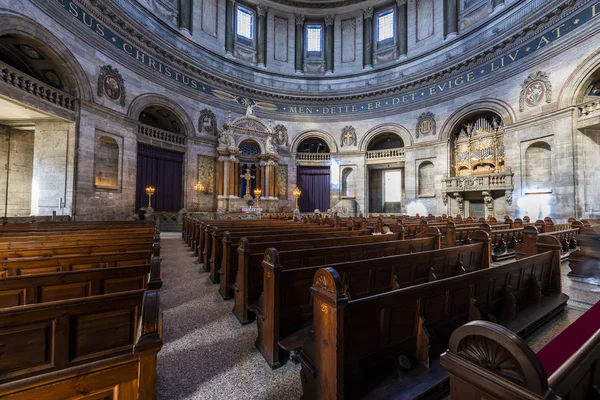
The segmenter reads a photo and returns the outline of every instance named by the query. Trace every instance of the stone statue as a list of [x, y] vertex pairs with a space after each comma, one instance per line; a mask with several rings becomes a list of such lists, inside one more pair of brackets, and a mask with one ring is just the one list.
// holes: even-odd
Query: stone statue
[[278, 154], [276, 149], [273, 143], [273, 138], [270, 136], [266, 139], [265, 148], [267, 154], [273, 154], [277, 155]]
[[246, 115], [247, 116], [253, 116], [254, 114], [253, 115], [253, 110], [255, 106], [250, 104], [247, 106]]
[[220, 147], [234, 147], [233, 138], [233, 137], [232, 133], [225, 129], [220, 129], [219, 134], [218, 140], [221, 145]]

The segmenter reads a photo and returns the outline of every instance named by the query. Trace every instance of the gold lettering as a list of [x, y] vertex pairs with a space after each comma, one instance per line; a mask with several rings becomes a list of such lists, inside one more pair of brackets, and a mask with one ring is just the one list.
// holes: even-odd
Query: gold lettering
[[467, 75], [467, 82], [468, 82], [474, 79], [474, 74], [473, 72], [469, 72]]
[[491, 64], [491, 71], [495, 71], [493, 70], [497, 69], [495, 65], [495, 61], [494, 60]]
[[136, 50], [136, 58], [137, 60], [143, 62], [141, 63], [145, 63], [145, 54], [140, 52], [139, 50]]
[[373, 108], [373, 104], [372, 103], [368, 103], [368, 107], [367, 105], [368, 110], [372, 110]]
[[439, 85], [437, 86], [441, 93], [442, 92], [446, 89], [446, 87], [447, 83], [442, 84], [444, 85]]
[[312, 107], [306, 107], [305, 111], [307, 112], [305, 113], [309, 113], [312, 114], [313, 112], [313, 111]]
[[560, 32], [561, 28], [566, 24], [562, 24], [556, 28], [551, 31], [554, 32], [556, 31], [556, 37], [557, 39], [561, 37], [561, 30]]
[[73, 3], [71, 3], [73, 2], [69, 3], [69, 12], [76, 17], [79, 15], [77, 6]]
[[[186, 75], [181, 75], [182, 79], [182, 83], [186, 85], [189, 85], [190, 81], [190, 78], [185, 76]], [[187, 78], [187, 83], [186, 81]]]
[[156, 69], [155, 60], [151, 58], [149, 58], [149, 62], [148, 65], [152, 68]]
[[297, 110], [295, 106], [290, 106], [290, 112], [295, 113], [297, 113]]
[[345, 113], [349, 113], [349, 106], [345, 106]]
[[133, 55], [132, 51], [132, 47], [128, 44], [127, 43], [123, 43], [122, 47], [125, 52], [130, 55]]
[[356, 112], [357, 110], [356, 105], [353, 105], [352, 108], [352, 112]]
[[537, 49], [538, 49], [543, 46], [541, 45], [545, 45], [549, 44], [549, 40], [543, 36], [542, 36], [538, 44]]
[[338, 108], [338, 113], [342, 113], [342, 107], [340, 106], [336, 107]]
[[381, 108], [381, 102], [377, 101], [375, 104], [375, 108]]
[[416, 93], [413, 93], [410, 95], [413, 101], [415, 100], [415, 97]]
[[327, 107], [323, 107], [323, 114], [328, 114], [329, 112], [329, 108]]
[[305, 111], [303, 106], [301, 106], [297, 109], [300, 110], [297, 112], [301, 113], [304, 113]]
[[173, 76], [172, 75], [170, 68], [166, 67], [165, 68], [165, 76], [169, 77]]
[[597, 8], [598, 4], [594, 4], [592, 7], [592, 18], [599, 14], [599, 11], [598, 13], [596, 6]]
[[402, 101], [403, 103], [408, 101], [408, 99], [407, 95], [403, 95], [402, 97]]
[[[94, 21], [93, 21], [92, 17], [87, 14], [87, 13], [82, 11], [82, 19], [84, 23], [85, 24], [89, 27], [91, 28], [92, 26]], [[89, 17], [89, 24], [86, 20], [86, 16]]]
[[454, 82], [455, 86], [458, 86], [463, 84], [464, 82], [464, 78], [462, 76], [458, 76], [460, 77], [455, 78]]
[[514, 56], [513, 54], [508, 54], [509, 58], [513, 61], [515, 61], [516, 58], [519, 52], [519, 50], [518, 48], [516, 52], [515, 50]]
[[451, 79], [449, 82], [448, 80], [449, 89], [452, 89], [452, 85], [453, 81]]
[[102, 37], [104, 37], [105, 33], [104, 32], [104, 27], [102, 25], [98, 24], [96, 26], [96, 33]]
[[336, 112], [336, 109], [333, 105], [330, 109], [330, 113], [333, 114], [337, 113]]
[[396, 99], [395, 97], [392, 101], [392, 105], [396, 105], [400, 103], [400, 99], [396, 97]]
[[195, 79], [192, 79], [191, 84], [192, 88], [196, 89], [197, 87], [198, 89], [197, 82], [197, 81], [193, 80]]
[[432, 87], [429, 89], [430, 95], [434, 95], [436, 92], [436, 88], [434, 87]]

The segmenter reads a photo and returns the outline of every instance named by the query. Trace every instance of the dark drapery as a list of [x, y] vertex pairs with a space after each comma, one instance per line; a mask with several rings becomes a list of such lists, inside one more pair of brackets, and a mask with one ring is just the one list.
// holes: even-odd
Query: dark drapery
[[302, 193], [299, 199], [299, 209], [303, 212], [311, 212], [318, 208], [321, 211], [327, 211], [330, 207], [330, 167], [306, 167], [298, 166], [297, 171], [297, 186], [301, 189]]
[[148, 206], [148, 196], [145, 191], [146, 186], [151, 186], [157, 190], [152, 197], [152, 208], [157, 211], [179, 211], [182, 207], [182, 180], [183, 162], [184, 154], [153, 147], [138, 143], [137, 173], [136, 182], [136, 209]]

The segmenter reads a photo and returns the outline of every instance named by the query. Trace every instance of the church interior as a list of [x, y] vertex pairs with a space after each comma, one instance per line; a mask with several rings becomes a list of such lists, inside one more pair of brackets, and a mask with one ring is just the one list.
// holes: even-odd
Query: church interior
[[311, 399], [594, 400], [600, 396], [600, 0], [0, 0], [0, 397], [10, 399]]

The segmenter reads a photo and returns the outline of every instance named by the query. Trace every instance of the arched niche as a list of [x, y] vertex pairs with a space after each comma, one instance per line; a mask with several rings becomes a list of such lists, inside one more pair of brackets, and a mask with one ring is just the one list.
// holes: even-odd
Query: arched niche
[[465, 121], [474, 116], [488, 113], [492, 113], [498, 116], [502, 122], [504, 126], [508, 126], [516, 121], [516, 116], [514, 111], [510, 105], [503, 101], [495, 99], [482, 99], [479, 101], [470, 103], [457, 110], [446, 119], [440, 130], [440, 141], [450, 141], [452, 138], [452, 134], [455, 134]]
[[525, 152], [525, 192], [530, 191], [539, 191], [550, 192], [553, 186], [552, 183], [552, 152], [551, 145], [544, 141], [537, 141], [529, 146]]
[[418, 195], [421, 197], [433, 197], [435, 194], [435, 173], [434, 164], [430, 161], [424, 161], [419, 165], [418, 170]]
[[450, 176], [466, 176], [483, 174], [500, 173], [504, 172], [504, 123], [500, 116], [495, 112], [487, 110], [476, 110], [457, 119], [449, 137], [450, 153]]
[[145, 108], [140, 114], [138, 119], [140, 123], [165, 131], [182, 135], [186, 135], [181, 119], [174, 112], [169, 109], [159, 105], [152, 105]]
[[96, 139], [94, 157], [94, 184], [96, 188], [103, 189], [116, 190], [120, 188], [120, 173], [121, 157], [120, 146], [118, 142], [118, 138], [104, 134], [100, 134]]
[[387, 123], [376, 126], [367, 131], [360, 141], [358, 146], [359, 150], [364, 152], [367, 151], [370, 145], [374, 139], [381, 135], [389, 135], [393, 134], [398, 136], [402, 141], [404, 145], [402, 147], [411, 145], [414, 143], [413, 138], [409, 131], [401, 125], [397, 124], [391, 124]]
[[564, 84], [559, 94], [558, 101], [558, 106], [560, 109], [575, 105], [581, 104], [593, 99], [590, 95], [592, 88], [600, 83], [600, 50], [597, 50], [579, 65]]
[[297, 153], [331, 153], [330, 149], [327, 143], [323, 139], [316, 137], [308, 137], [298, 144]]
[[[128, 111], [128, 116], [134, 120], [142, 122], [143, 120], [147, 121], [146, 117], [142, 117], [142, 113], [145, 113], [149, 110], [154, 110], [151, 115], [155, 118], [167, 120], [163, 123], [168, 126], [170, 121], [176, 121], [180, 128], [179, 134], [187, 136], [193, 136], [195, 132], [194, 124], [189, 116], [183, 108], [166, 97], [156, 94], [145, 94], [139, 96], [132, 101]], [[162, 116], [157, 110], [164, 110], [169, 113], [169, 117]], [[168, 132], [179, 133], [174, 131], [172, 125]], [[158, 126], [150, 125], [161, 130]]]
[[312, 138], [320, 139], [326, 144], [329, 149], [329, 153], [334, 153], [338, 152], [338, 148], [336, 143], [329, 133], [325, 131], [321, 130], [308, 130], [303, 132], [302, 132], [293, 139], [290, 147], [292, 152], [301, 152], [299, 149], [299, 145], [307, 139]]
[[[82, 100], [89, 102], [93, 101], [92, 89], [87, 75], [77, 60], [58, 37], [38, 23], [30, 19], [14, 15], [0, 15], [0, 42], [4, 43], [4, 47], [0, 52], [2, 56], [1, 60], [55, 88], [62, 90]], [[12, 47], [12, 52], [5, 52], [6, 46]], [[43, 43], [36, 38], [44, 38]], [[29, 46], [33, 51], [32, 53], [28, 48], [23, 46]], [[36, 57], [34, 53], [38, 53], [40, 57]], [[55, 74], [58, 80], [52, 75]]]
[[341, 175], [341, 181], [342, 185], [341, 190], [341, 197], [351, 197], [355, 196], [355, 176], [356, 174], [353, 167], [343, 167]]
[[403, 139], [395, 133], [391, 132], [384, 132], [377, 135], [371, 139], [367, 146], [367, 151], [382, 150], [405, 147]]

